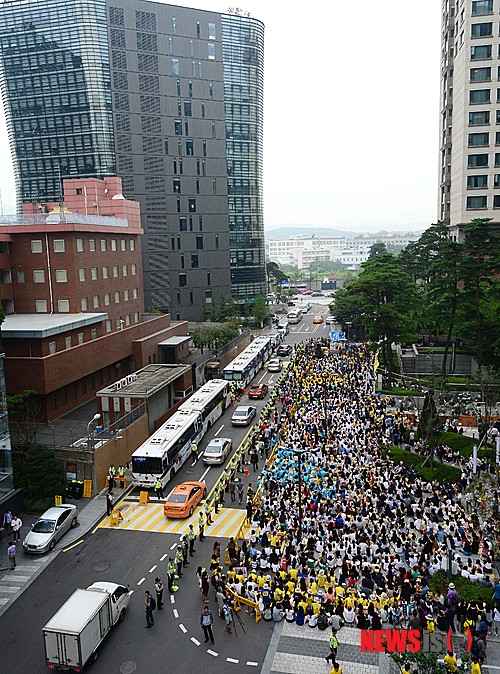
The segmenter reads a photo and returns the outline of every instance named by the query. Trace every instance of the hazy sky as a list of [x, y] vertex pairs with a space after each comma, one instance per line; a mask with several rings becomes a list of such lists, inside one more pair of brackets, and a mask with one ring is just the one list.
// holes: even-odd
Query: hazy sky
[[[362, 230], [427, 228], [437, 217], [440, 39], [440, 1], [428, 0], [412, 3], [399, 0], [340, 2], [332, 0], [310, 0], [306, 2], [274, 0], [253, 0], [240, 4], [215, 0], [191, 0], [181, 5], [225, 12], [230, 7], [240, 7], [265, 23], [264, 203], [266, 229], [286, 225], [303, 225]], [[10, 153], [2, 110], [0, 124], [0, 183], [4, 212], [14, 212], [15, 198]]]

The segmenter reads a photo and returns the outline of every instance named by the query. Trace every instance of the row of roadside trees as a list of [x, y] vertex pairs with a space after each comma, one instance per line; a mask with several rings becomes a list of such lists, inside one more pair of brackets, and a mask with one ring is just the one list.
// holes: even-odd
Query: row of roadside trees
[[384, 244], [374, 244], [369, 260], [362, 264], [358, 277], [344, 289], [337, 292], [330, 308], [339, 321], [362, 325], [368, 338], [381, 342], [386, 369], [390, 372], [392, 368], [391, 343], [412, 341], [421, 330], [445, 336], [442, 376], [446, 374], [446, 364], [453, 338], [457, 339], [476, 356], [479, 367], [486, 365], [498, 366], [500, 354], [500, 235], [491, 228], [487, 219], [476, 219], [464, 228], [464, 240], [460, 243], [449, 238], [447, 227], [441, 222], [431, 225], [418, 240], [409, 244], [398, 257], [386, 251]]

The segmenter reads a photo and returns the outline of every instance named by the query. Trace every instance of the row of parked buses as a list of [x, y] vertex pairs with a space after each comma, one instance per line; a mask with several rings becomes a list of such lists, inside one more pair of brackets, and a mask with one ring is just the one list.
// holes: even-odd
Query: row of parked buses
[[198, 444], [211, 426], [224, 413], [231, 401], [230, 382], [234, 381], [245, 387], [270, 358], [274, 342], [269, 337], [260, 336], [253, 340], [223, 371], [224, 379], [214, 379], [207, 382], [179, 407], [177, 411], [132, 454], [132, 473], [134, 486], [151, 489], [159, 477], [163, 486], [173, 477], [190, 455], [192, 444]]

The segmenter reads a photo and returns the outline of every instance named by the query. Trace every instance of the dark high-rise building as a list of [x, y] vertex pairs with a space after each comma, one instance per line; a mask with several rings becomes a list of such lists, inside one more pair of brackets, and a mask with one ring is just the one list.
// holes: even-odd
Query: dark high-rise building
[[[198, 320], [216, 297], [231, 294], [240, 301], [265, 292], [265, 274], [262, 193], [263, 24], [251, 17], [192, 9], [141, 0], [5, 0], [0, 7], [0, 55], [1, 83], [16, 177], [18, 203], [60, 201], [63, 178], [121, 176], [125, 197], [140, 200], [143, 226], [143, 268], [146, 305], [170, 311], [175, 318]], [[98, 214], [99, 204], [88, 197], [89, 213]]]

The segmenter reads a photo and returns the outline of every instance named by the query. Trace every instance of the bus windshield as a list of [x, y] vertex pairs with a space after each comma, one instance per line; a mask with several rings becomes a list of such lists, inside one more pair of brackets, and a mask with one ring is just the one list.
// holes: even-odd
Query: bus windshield
[[160, 457], [148, 457], [132, 456], [132, 473], [149, 474], [162, 474], [163, 470], [162, 461]]

